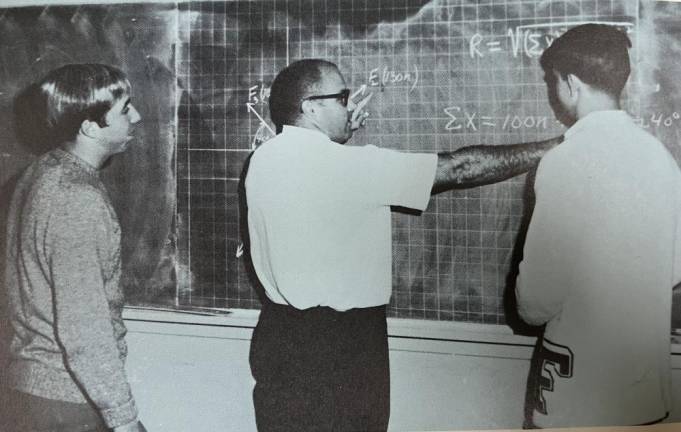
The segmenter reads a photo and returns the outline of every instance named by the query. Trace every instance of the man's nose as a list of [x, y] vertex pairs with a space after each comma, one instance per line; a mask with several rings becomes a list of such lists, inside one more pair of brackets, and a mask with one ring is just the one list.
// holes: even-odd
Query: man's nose
[[347, 106], [347, 110], [351, 112], [355, 110], [357, 108], [357, 104], [349, 98], [348, 101]]
[[130, 106], [129, 114], [129, 118], [131, 123], [134, 124], [140, 121], [141, 120], [141, 116], [140, 114], [134, 106]]

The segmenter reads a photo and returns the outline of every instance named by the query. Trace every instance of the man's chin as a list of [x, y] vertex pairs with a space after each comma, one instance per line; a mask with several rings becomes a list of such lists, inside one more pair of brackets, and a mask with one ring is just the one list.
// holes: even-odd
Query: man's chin
[[119, 154], [124, 152], [128, 149], [129, 145], [127, 142], [122, 144], [115, 150], [116, 151], [112, 154]]
[[343, 136], [338, 136], [331, 138], [332, 141], [337, 143], [340, 144], [344, 144], [352, 137], [353, 131], [348, 131], [350, 132], [346, 132]]
[[134, 136], [128, 136], [125, 141], [121, 143], [121, 144], [119, 147], [120, 152], [118, 153], [123, 152], [129, 148], [132, 144], [135, 138]]
[[126, 152], [130, 145], [130, 141], [125, 141], [127, 142], [120, 143], [114, 147], [115, 146], [110, 147], [109, 157], [112, 157], [119, 154]]
[[344, 144], [351, 138], [351, 134], [350, 136], [346, 136], [335, 140], [334, 141], [339, 144]]
[[343, 144], [345, 143], [352, 138], [354, 132], [351, 128], [349, 122], [348, 125], [346, 129], [344, 138], [342, 142]]

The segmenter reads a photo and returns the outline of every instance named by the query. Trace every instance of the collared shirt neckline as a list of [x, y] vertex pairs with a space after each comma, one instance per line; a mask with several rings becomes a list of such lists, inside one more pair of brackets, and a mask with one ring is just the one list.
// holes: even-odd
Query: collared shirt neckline
[[282, 136], [284, 133], [286, 137], [293, 137], [321, 140], [334, 144], [339, 144], [332, 141], [327, 135], [322, 132], [317, 130], [288, 125], [284, 125], [282, 131]]
[[611, 122], [629, 117], [625, 110], [601, 110], [599, 111], [594, 111], [588, 114], [584, 117], [580, 119], [567, 130], [564, 134], [565, 139], [567, 139], [581, 131], [583, 129], [595, 124], [603, 122]]

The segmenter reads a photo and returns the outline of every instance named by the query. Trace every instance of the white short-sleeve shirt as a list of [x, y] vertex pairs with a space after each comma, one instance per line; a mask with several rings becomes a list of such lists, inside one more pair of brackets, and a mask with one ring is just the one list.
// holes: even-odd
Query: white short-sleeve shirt
[[346, 146], [331, 141], [326, 135], [314, 130], [285, 126], [280, 134], [263, 144], [252, 156], [246, 179], [246, 189], [251, 255], [256, 272], [268, 296], [272, 301], [302, 309], [318, 306], [327, 306], [340, 311], [361, 307], [378, 306], [389, 303], [392, 281], [391, 224], [390, 205], [424, 210], [428, 203], [437, 165], [437, 155], [399, 152], [372, 146]]

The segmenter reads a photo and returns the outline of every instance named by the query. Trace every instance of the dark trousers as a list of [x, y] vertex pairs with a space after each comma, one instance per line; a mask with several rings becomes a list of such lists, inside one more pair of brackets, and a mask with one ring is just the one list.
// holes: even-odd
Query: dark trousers
[[81, 404], [42, 398], [21, 392], [11, 391], [9, 397], [9, 404], [5, 407], [7, 423], [2, 424], [6, 429], [0, 429], [9, 432], [105, 432], [111, 430], [106, 427], [96, 410], [88, 404]]
[[295, 308], [268, 303], [264, 305], [252, 338], [250, 356], [251, 371], [256, 381], [253, 396], [257, 427], [260, 432], [281, 431], [316, 431], [386, 431], [388, 426], [390, 381], [385, 306], [339, 312], [324, 306], [301, 311]]

